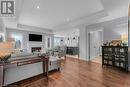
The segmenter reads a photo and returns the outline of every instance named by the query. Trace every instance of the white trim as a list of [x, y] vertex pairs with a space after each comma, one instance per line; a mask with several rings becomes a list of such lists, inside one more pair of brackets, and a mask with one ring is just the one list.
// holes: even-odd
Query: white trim
[[44, 43], [42, 42], [28, 42], [27, 45], [27, 51], [30, 52], [31, 52], [31, 48], [34, 47], [41, 47], [41, 49], [42, 47], [41, 52], [43, 52], [45, 51], [44, 47]]
[[[87, 58], [80, 58], [80, 57], [77, 59], [81, 60], [85, 61], [89, 61], [89, 59]], [[76, 59], [78, 58], [74, 58]]]

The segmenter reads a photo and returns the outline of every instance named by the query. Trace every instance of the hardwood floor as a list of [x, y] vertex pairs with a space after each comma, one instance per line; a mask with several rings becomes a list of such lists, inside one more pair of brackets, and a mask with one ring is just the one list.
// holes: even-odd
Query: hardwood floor
[[49, 78], [44, 77], [41, 75], [19, 82], [14, 84], [18, 84], [18, 87], [130, 87], [130, 73], [121, 71], [114, 68], [108, 67], [103, 67], [102, 69], [102, 65], [98, 63], [91, 62], [87, 62], [79, 60], [72, 58], [67, 58], [65, 62], [64, 60], [62, 63], [61, 71], [57, 71], [49, 72]]
[[93, 62], [97, 63], [102, 64], [102, 57], [100, 56], [95, 57], [93, 60], [90, 61]]

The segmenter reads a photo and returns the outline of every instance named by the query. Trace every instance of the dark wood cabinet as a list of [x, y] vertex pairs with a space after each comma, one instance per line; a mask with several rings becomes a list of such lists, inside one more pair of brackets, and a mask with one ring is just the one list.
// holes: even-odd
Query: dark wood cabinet
[[128, 47], [126, 46], [102, 46], [102, 65], [112, 66], [115, 67], [128, 71]]
[[79, 55], [79, 47], [67, 47], [67, 51], [66, 54], [71, 55]]

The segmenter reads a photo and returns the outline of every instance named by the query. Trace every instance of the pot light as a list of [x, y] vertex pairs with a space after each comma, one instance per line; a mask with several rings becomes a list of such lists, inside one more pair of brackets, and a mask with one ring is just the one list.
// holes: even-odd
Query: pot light
[[37, 6], [37, 10], [38, 9], [41, 7]]

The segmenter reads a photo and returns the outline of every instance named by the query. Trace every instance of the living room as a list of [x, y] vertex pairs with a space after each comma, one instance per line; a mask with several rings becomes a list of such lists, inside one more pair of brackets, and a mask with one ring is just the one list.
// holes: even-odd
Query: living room
[[130, 71], [129, 48], [129, 14], [129, 0], [80, 0], [58, 0], [54, 1], [38, 0], [11, 0], [14, 2], [10, 2], [9, 0], [1, 0], [1, 6], [6, 6], [7, 4], [7, 9], [1, 9], [0, 20], [0, 87], [96, 87], [130, 87], [130, 76], [129, 71]]

